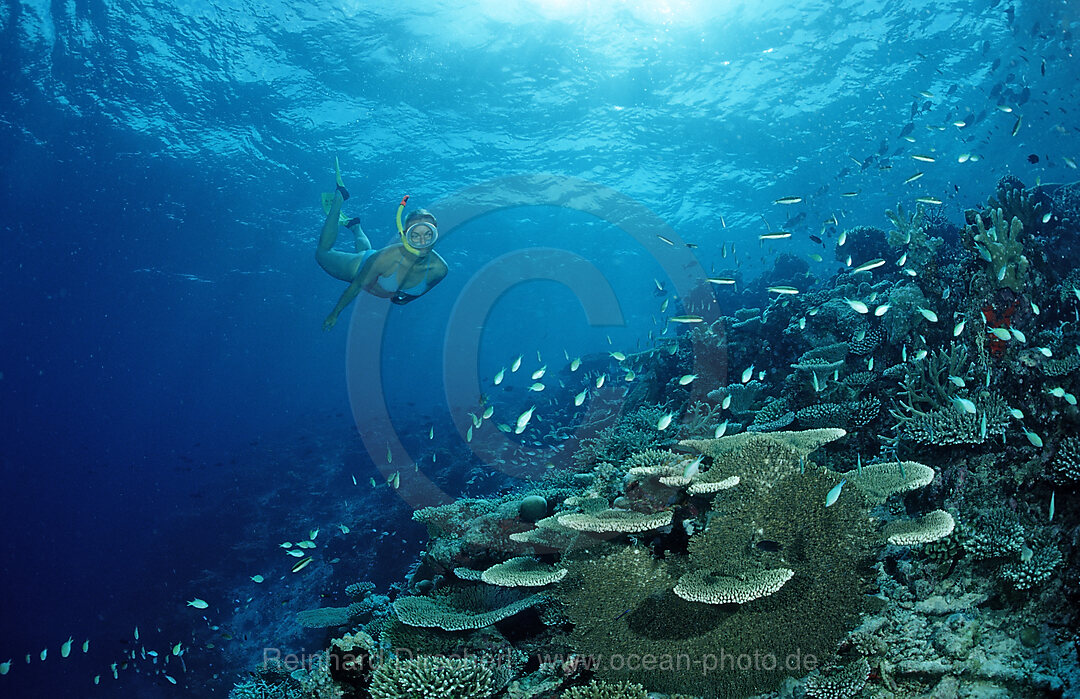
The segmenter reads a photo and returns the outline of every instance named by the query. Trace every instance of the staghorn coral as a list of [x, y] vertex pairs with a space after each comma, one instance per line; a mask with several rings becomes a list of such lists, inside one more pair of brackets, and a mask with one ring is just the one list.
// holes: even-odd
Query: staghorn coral
[[922, 412], [951, 406], [953, 398], [961, 395], [961, 388], [950, 377], [956, 377], [966, 384], [972, 381], [974, 370], [974, 364], [970, 359], [966, 347], [953, 342], [948, 348], [932, 350], [922, 361], [909, 362], [906, 366], [906, 374], [899, 393], [902, 398], [901, 407], [910, 414], [918, 414]]
[[383, 663], [376, 669], [369, 689], [372, 699], [487, 699], [492, 693], [494, 683], [491, 669], [474, 658], [455, 659], [438, 656], [423, 656], [414, 659], [392, 660]]
[[[982, 444], [993, 436], [999, 436], [1005, 433], [1009, 416], [1004, 403], [1000, 398], [991, 398], [976, 402], [977, 410], [975, 414], [960, 412], [952, 407], [900, 419], [900, 430], [905, 437], [920, 444], [940, 446]], [[983, 429], [985, 419], [985, 433]]]

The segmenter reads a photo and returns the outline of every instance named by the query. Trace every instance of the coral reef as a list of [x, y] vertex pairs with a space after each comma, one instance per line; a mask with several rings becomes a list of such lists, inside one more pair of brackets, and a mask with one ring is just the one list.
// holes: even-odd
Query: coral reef
[[416, 699], [420, 697], [427, 699], [485, 699], [491, 695], [493, 687], [492, 670], [475, 659], [455, 659], [438, 656], [425, 656], [413, 659], [389, 661], [381, 664], [374, 674], [369, 691], [372, 699]]
[[642, 685], [628, 682], [613, 683], [593, 681], [587, 686], [568, 689], [561, 695], [562, 699], [646, 699], [647, 695]]
[[1002, 209], [998, 208], [990, 211], [990, 227], [986, 226], [982, 216], [976, 216], [975, 223], [968, 231], [973, 245], [980, 258], [987, 263], [987, 272], [998, 286], [1019, 292], [1025, 281], [1029, 265], [1020, 236], [1023, 230], [1023, 225], [1020, 219], [1014, 216], [1011, 220], [1005, 218]]
[[[710, 319], [668, 330], [656, 346], [625, 357], [593, 356], [562, 376], [566, 384], [541, 419], [548, 436], [526, 442], [518, 457], [545, 474], [515, 490], [416, 511], [430, 538], [408, 581], [379, 596], [365, 583], [348, 586], [349, 604], [299, 612], [304, 628], [350, 630], [326, 654], [387, 652], [374, 674], [313, 668], [292, 676], [270, 669], [233, 689], [236, 696], [305, 696], [492, 696], [498, 699], [689, 697], [880, 697], [1070, 696], [1080, 691], [1080, 669], [1072, 648], [1079, 636], [1080, 562], [1074, 497], [1080, 478], [1080, 244], [1080, 185], [1042, 185], [1031, 190], [1006, 177], [985, 210], [966, 212], [963, 232], [941, 213], [886, 211], [892, 230], [852, 226], [835, 253], [849, 268], [820, 281], [795, 257], [777, 258], [773, 276], [723, 289], [743, 305], [726, 313], [683, 306]], [[584, 418], [565, 404], [610, 368], [614, 358], [625, 375], [625, 395]], [[497, 656], [501, 663], [452, 664], [451, 656]], [[394, 654], [404, 647], [423, 657], [423, 666]], [[770, 286], [791, 284], [799, 294], [768, 292]], [[851, 268], [877, 258], [885, 263], [857, 273]], [[1069, 266], [1046, 254], [1059, 247]]]

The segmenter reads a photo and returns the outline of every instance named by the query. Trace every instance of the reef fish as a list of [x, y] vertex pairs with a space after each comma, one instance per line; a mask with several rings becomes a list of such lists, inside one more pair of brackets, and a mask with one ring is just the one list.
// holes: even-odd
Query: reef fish
[[1043, 444], [1043, 439], [1037, 434], [1029, 430], [1022, 426], [1021, 428], [1024, 434], [1027, 439], [1033, 446], [1042, 448]]
[[877, 258], [864, 263], [860, 265], [853, 270], [854, 273], [868, 271], [883, 266], [885, 263], [885, 259]]
[[825, 507], [829, 507], [836, 503], [842, 491], [842, 489], [846, 482], [846, 479], [842, 479], [839, 483], [829, 490], [825, 497], [825, 502], [824, 500]]
[[861, 314], [865, 314], [869, 312], [869, 308], [864, 302], [857, 300], [849, 299], [845, 299], [845, 301], [852, 309]]
[[532, 406], [527, 410], [520, 414], [516, 422], [515, 434], [521, 434], [531, 419], [536, 406]]
[[975, 414], [977, 411], [975, 403], [969, 399], [959, 397], [955, 397], [952, 399], [954, 405], [960, 413]]

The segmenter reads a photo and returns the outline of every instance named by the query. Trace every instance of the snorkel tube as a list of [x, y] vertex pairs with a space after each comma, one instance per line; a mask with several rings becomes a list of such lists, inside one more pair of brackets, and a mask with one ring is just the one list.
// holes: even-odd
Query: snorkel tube
[[396, 226], [400, 236], [404, 236], [404, 230], [402, 222], [402, 215], [410, 195], [404, 195], [397, 210], [396, 219]]
[[[403, 247], [411, 254], [419, 256], [430, 250], [438, 238], [438, 230], [435, 223], [434, 216], [425, 210], [421, 209], [415, 211], [407, 217], [406, 222], [415, 216], [419, 219], [406, 228], [402, 221], [402, 214], [410, 196], [405, 194], [399, 205], [396, 217], [396, 224]], [[423, 233], [421, 238], [419, 247], [409, 242], [414, 229], [420, 227], [430, 229], [430, 240], [423, 240]]]
[[396, 219], [396, 226], [402, 243], [407, 251], [414, 255], [419, 255], [420, 251], [409, 244], [407, 240], [402, 222], [402, 215], [410, 195], [404, 195], [397, 210]]

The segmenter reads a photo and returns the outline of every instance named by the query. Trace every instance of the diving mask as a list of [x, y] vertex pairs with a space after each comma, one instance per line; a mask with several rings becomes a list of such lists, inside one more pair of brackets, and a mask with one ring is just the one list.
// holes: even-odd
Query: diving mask
[[436, 226], [432, 223], [425, 221], [420, 221], [409, 226], [402, 234], [403, 242], [412, 247], [418, 249], [426, 249], [432, 247], [438, 238], [438, 231]]
[[402, 199], [397, 210], [396, 221], [396, 226], [405, 248], [414, 254], [432, 247], [438, 238], [438, 231], [435, 222], [419, 221], [411, 225], [407, 229], [403, 228], [402, 215], [410, 195], [405, 195]]

